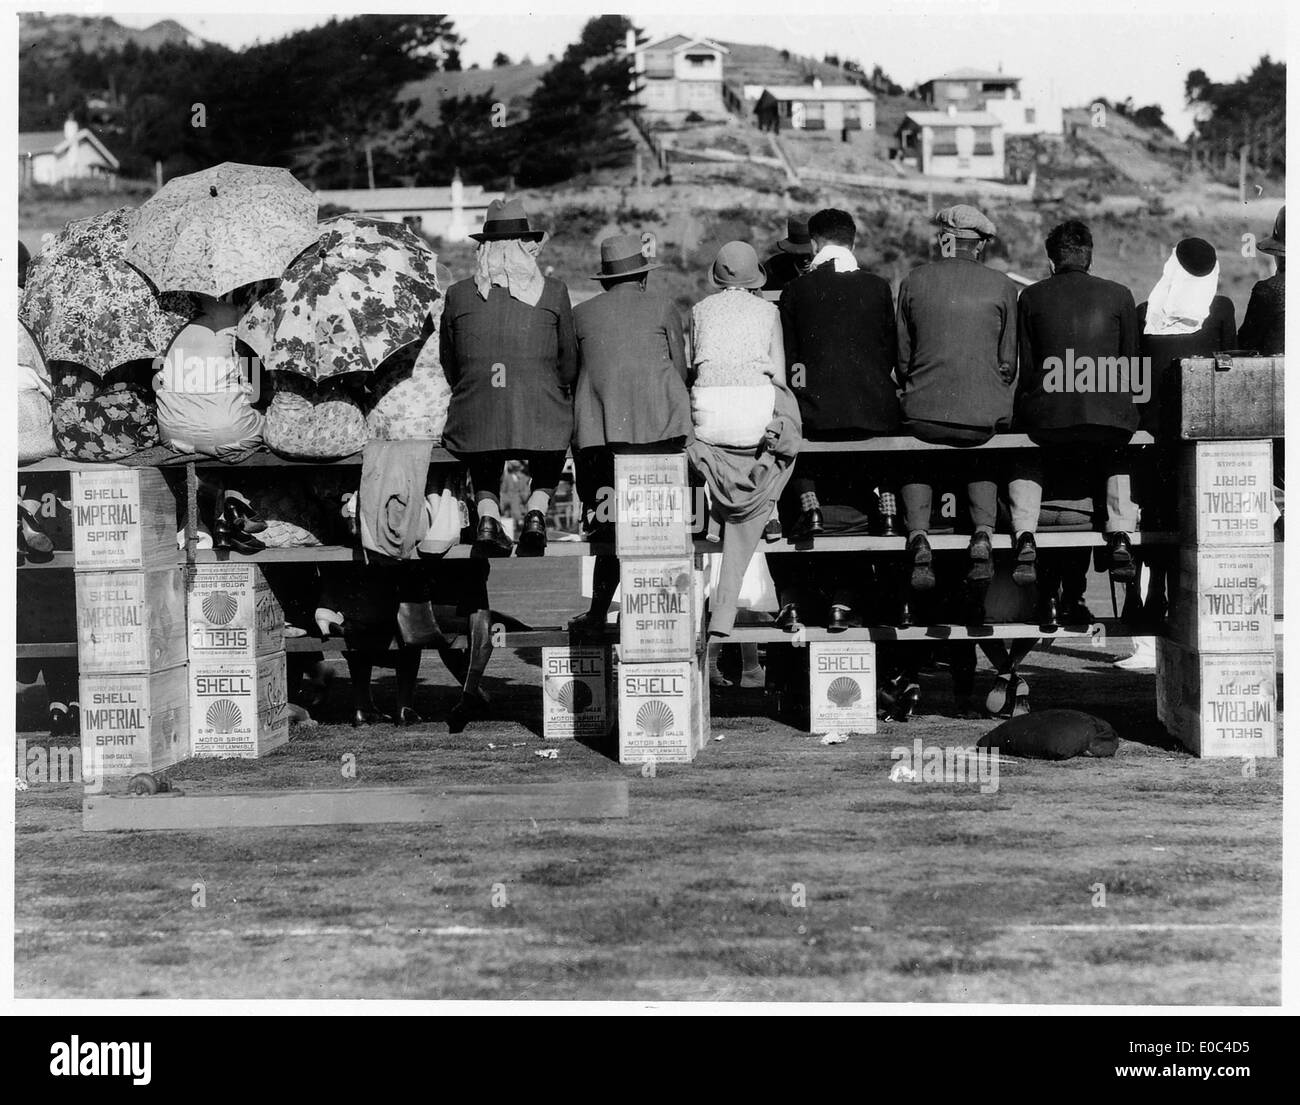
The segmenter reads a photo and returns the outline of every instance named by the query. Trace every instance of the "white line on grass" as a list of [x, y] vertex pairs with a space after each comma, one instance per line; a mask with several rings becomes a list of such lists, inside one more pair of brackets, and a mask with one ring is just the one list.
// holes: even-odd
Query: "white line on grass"
[[[525, 931], [517, 928], [454, 926], [397, 928], [389, 926], [356, 927], [338, 925], [332, 926], [280, 928], [216, 929], [199, 928], [144, 931], [133, 935], [149, 939], [165, 939], [190, 935], [209, 938], [289, 939], [294, 938], [407, 936], [430, 937], [464, 937], [513, 935]], [[94, 940], [120, 940], [124, 934], [120, 931], [51, 929], [15, 929], [15, 936]]]
[[910, 933], [951, 933], [976, 927], [998, 931], [1031, 934], [1036, 932], [1089, 933], [1134, 933], [1214, 932], [1219, 931], [1280, 933], [1280, 924], [1214, 923], [1063, 923], [1059, 924], [1043, 924], [966, 926], [922, 926], [914, 928], [878, 928], [871, 926], [851, 926], [855, 933], [905, 934]]

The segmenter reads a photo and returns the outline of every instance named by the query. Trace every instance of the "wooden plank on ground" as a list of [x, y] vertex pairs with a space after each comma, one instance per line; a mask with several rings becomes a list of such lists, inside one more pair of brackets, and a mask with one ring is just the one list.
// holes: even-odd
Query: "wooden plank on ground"
[[147, 797], [87, 795], [82, 803], [84, 832], [182, 830], [411, 822], [433, 824], [479, 821], [578, 820], [628, 817], [628, 785], [626, 780], [597, 781], [431, 788], [361, 787], [348, 789], [263, 791], [215, 795], [160, 794]]

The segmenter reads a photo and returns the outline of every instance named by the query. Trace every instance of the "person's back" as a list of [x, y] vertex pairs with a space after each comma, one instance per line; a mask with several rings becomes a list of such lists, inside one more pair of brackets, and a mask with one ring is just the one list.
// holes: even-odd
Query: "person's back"
[[1089, 425], [1135, 430], [1138, 423], [1137, 400], [1141, 400], [1147, 380], [1134, 361], [1138, 351], [1137, 315], [1131, 292], [1121, 284], [1092, 275], [1078, 267], [1065, 267], [1021, 292], [1018, 308], [1019, 378], [1015, 426], [1030, 429], [1060, 429]]
[[899, 376], [902, 384], [902, 410], [907, 419], [992, 429], [1011, 420], [1016, 364], [1016, 290], [1009, 278], [970, 257], [954, 256], [926, 264], [912, 271], [900, 285], [897, 314]]
[[743, 289], [727, 289], [708, 296], [692, 307], [692, 360], [695, 371], [694, 386], [759, 386], [770, 382], [770, 342], [776, 315], [776, 306]]
[[[806, 436], [892, 433], [898, 426], [899, 408], [892, 374], [896, 363], [892, 294], [886, 280], [863, 270], [837, 272], [832, 264], [823, 264], [792, 282], [782, 293], [781, 305], [788, 371], [800, 408]], [[796, 380], [796, 365], [803, 365], [802, 378]]]
[[639, 444], [686, 436], [690, 430], [689, 400], [685, 382], [685, 360], [681, 325], [673, 303], [636, 282], [623, 282], [580, 304], [573, 310], [579, 369], [574, 403], [577, 448], [601, 446], [610, 442]]

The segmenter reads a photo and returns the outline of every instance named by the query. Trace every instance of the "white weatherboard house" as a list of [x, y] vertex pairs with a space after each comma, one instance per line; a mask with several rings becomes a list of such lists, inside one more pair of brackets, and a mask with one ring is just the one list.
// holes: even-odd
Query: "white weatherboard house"
[[640, 106], [646, 111], [669, 114], [695, 112], [706, 117], [724, 117], [727, 113], [722, 90], [724, 59], [729, 52], [727, 48], [709, 40], [678, 34], [638, 47], [635, 52], [635, 68], [638, 78]]
[[20, 186], [33, 183], [51, 185], [86, 177], [115, 177], [119, 170], [119, 161], [92, 132], [69, 118], [61, 131], [22, 132], [18, 137], [19, 175]]
[[415, 187], [337, 190], [319, 190], [316, 194], [319, 205], [331, 204], [350, 212], [388, 221], [404, 223], [419, 232], [448, 241], [466, 241], [470, 233], [479, 230], [491, 200], [502, 197], [475, 185], [465, 186], [457, 177], [449, 187]]
[[822, 130], [837, 132], [843, 129], [873, 131], [875, 127], [875, 96], [870, 90], [858, 84], [825, 84], [817, 77], [811, 83], [799, 85], [744, 84], [743, 93], [746, 102], [757, 102], [766, 90], [776, 101], [782, 124], [793, 129]]
[[948, 111], [920, 111], [907, 113], [897, 133], [901, 159], [914, 162], [922, 175], [941, 177], [1002, 180], [1005, 175], [1004, 138], [1001, 120], [996, 115], [983, 111], [960, 111], [950, 105]]

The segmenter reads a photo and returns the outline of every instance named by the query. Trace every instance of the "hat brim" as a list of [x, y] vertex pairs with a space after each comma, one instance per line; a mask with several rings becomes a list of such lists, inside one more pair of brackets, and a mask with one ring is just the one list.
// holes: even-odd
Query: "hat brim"
[[631, 275], [646, 273], [655, 269], [662, 267], [660, 263], [648, 261], [640, 267], [615, 273], [597, 273], [592, 275], [590, 279], [597, 280], [616, 280]]
[[1281, 255], [1285, 256], [1285, 243], [1269, 236], [1257, 243], [1257, 250], [1272, 254]]
[[805, 243], [794, 243], [789, 238], [780, 240], [777, 244], [778, 250], [786, 253], [800, 255], [811, 255], [815, 252], [811, 242]]
[[766, 284], [768, 277], [766, 269], [761, 262], [757, 265], [758, 275], [750, 281], [746, 282], [725, 283], [718, 281], [711, 266], [708, 276], [708, 281], [713, 287], [721, 289], [730, 288], [760, 289]]
[[541, 241], [546, 232], [541, 230], [531, 230], [523, 232], [478, 232], [469, 234], [470, 238], [481, 243], [491, 241], [514, 240], [520, 240]]

